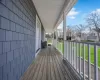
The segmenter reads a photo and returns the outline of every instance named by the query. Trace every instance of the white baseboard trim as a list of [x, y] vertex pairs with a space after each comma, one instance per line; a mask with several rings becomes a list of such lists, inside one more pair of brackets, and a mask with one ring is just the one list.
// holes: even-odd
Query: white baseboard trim
[[37, 52], [36, 54], [35, 52], [35, 58], [41, 50], [40, 48]]

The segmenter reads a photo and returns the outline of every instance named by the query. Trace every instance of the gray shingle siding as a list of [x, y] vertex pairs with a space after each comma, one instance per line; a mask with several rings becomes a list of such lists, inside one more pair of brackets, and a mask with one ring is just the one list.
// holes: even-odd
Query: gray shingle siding
[[5, 37], [6, 31], [1, 29], [0, 30], [0, 41], [5, 41]]
[[0, 80], [2, 80], [2, 78], [3, 76], [2, 77], [3, 73], [2, 74], [3, 70], [2, 67], [0, 67]]
[[0, 0], [0, 80], [19, 80], [22, 75], [31, 63], [35, 57], [35, 37], [36, 19], [36, 15], [37, 13], [35, 8], [34, 5], [31, 0]]

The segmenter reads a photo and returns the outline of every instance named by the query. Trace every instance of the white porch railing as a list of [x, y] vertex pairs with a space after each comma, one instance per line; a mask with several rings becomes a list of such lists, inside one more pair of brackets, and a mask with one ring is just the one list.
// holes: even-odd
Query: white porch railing
[[[99, 48], [100, 44], [89, 42], [79, 42], [71, 41], [67, 41], [65, 42], [66, 46], [66, 51], [65, 52], [67, 53], [64, 54], [64, 58], [68, 59], [67, 60], [73, 67], [83, 78], [83, 80], [87, 79], [90, 80], [99, 80], [100, 78], [98, 77], [98, 73], [100, 73], [100, 71], [97, 70], [99, 70], [98, 67], [98, 55], [99, 53], [100, 54], [99, 52], [98, 54], [98, 49], [99, 49], [98, 46]], [[92, 59], [92, 63], [91, 61]]]
[[63, 56], [63, 42], [57, 41], [57, 48], [61, 53]]

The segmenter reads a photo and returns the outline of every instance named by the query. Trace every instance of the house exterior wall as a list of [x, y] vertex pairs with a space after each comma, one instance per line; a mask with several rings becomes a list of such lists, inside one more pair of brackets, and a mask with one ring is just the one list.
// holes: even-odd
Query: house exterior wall
[[81, 33], [81, 40], [87, 40], [87, 33]]
[[36, 15], [37, 13], [35, 8], [31, 0], [0, 0], [0, 80], [19, 80], [22, 75], [28, 67], [35, 57], [35, 43], [36, 25]]
[[87, 39], [87, 40], [98, 41], [99, 40], [98, 37], [97, 32], [94, 30], [90, 30], [92, 31], [88, 34]]

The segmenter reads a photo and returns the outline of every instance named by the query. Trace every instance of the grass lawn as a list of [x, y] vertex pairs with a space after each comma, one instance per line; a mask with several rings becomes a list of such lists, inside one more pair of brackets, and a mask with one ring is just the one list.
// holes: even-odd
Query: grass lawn
[[[94, 64], [94, 47], [92, 46], [90, 46], [90, 51], [91, 63]], [[63, 54], [63, 43], [61, 42], [59, 42], [57, 46], [57, 47]], [[85, 46], [85, 59], [88, 60], [88, 48], [89, 47]], [[98, 49], [98, 65], [100, 68], [100, 46]], [[83, 57], [83, 53], [82, 55], [83, 50], [82, 45], [80, 50], [81, 54], [81, 57]], [[77, 50], [78, 54], [80, 53], [78, 52]], [[62, 47], [61, 48], [61, 46], [62, 46]], [[78, 47], [78, 49], [79, 49], [79, 48]]]
[[50, 38], [51, 39], [47, 39], [47, 43], [52, 43], [52, 39]]
[[[92, 46], [90, 46], [90, 53], [91, 63], [94, 64], [94, 47]], [[85, 59], [88, 60], [88, 48], [89, 47], [85, 46]], [[98, 65], [100, 68], [100, 48], [99, 46], [97, 53], [98, 51]], [[81, 49], [81, 56], [83, 57], [82, 53], [83, 49], [82, 47]]]

